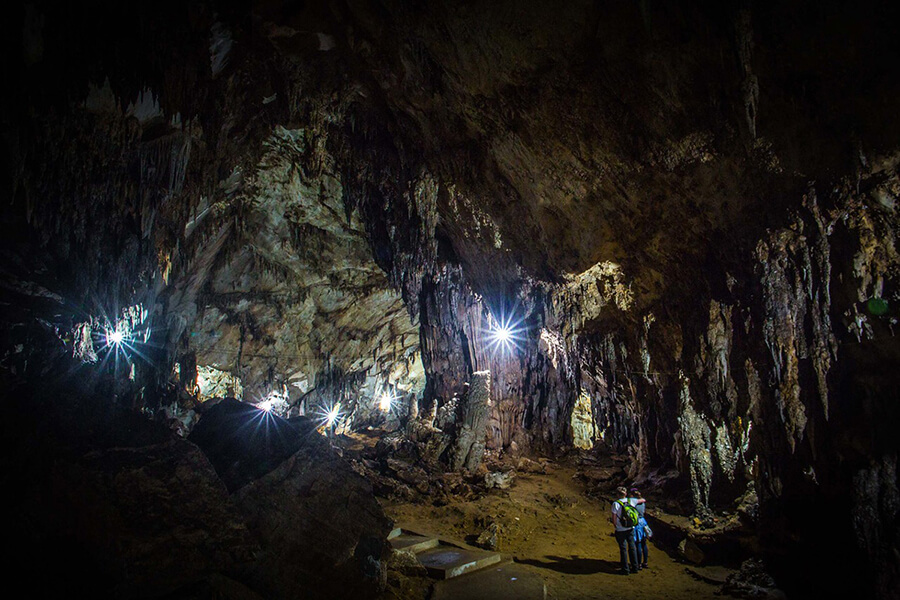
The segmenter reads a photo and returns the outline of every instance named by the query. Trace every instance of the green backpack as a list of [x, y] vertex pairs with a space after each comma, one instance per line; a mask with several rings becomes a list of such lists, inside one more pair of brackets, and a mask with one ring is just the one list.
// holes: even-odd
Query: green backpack
[[623, 504], [622, 502], [616, 501], [622, 508], [621, 514], [619, 516], [619, 523], [621, 527], [627, 528], [637, 526], [639, 519], [639, 514], [635, 507], [634, 507], [629, 504]]

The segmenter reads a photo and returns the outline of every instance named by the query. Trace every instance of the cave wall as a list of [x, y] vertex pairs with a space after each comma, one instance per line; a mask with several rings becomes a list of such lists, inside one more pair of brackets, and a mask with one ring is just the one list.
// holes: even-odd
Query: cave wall
[[[424, 384], [415, 314], [411, 316], [383, 271], [374, 263], [358, 211], [346, 211], [342, 189], [330, 156], [311, 147], [315, 141], [307, 131], [279, 129], [266, 143], [266, 149], [256, 170], [247, 177], [245, 196], [250, 200], [239, 229], [230, 229], [225, 243], [233, 250], [217, 254], [206, 283], [194, 301], [196, 314], [188, 319], [182, 351], [192, 353], [198, 363], [235, 373], [244, 383], [245, 400], [257, 402], [275, 392], [288, 404], [302, 403], [303, 411], [314, 413], [326, 404], [342, 402], [347, 417], [363, 422], [374, 409], [374, 399], [384, 392], [394, 395], [421, 394]], [[215, 219], [215, 206], [201, 209], [193, 227], [204, 227], [203, 218]], [[178, 307], [169, 313], [184, 314]], [[363, 395], [368, 403], [355, 401]]]
[[[693, 299], [693, 311], [655, 315], [624, 335], [607, 334], [584, 342], [600, 386], [590, 386], [600, 406], [594, 410], [597, 429], [635, 457], [631, 473], [636, 477], [659, 475], [672, 465], [688, 478], [693, 506], [701, 516], [710, 509], [728, 509], [752, 481], [760, 502], [764, 548], [775, 557], [773, 569], [790, 593], [805, 594], [814, 588], [822, 593], [836, 582], [799, 575], [823, 568], [848, 569], [868, 577], [880, 596], [893, 597], [897, 564], [885, 548], [896, 540], [895, 480], [890, 476], [897, 449], [887, 423], [896, 423], [895, 397], [896, 317], [888, 306], [896, 302], [896, 216], [891, 201], [897, 180], [896, 163], [891, 157], [852, 183], [848, 180], [821, 190], [816, 184], [806, 190], [788, 225], [768, 231], [755, 247], [744, 248], [753, 271], [740, 280], [720, 270], [721, 286]], [[844, 553], [823, 558], [817, 550], [825, 545], [859, 549], [850, 560]], [[627, 419], [603, 416], [616, 406]]]

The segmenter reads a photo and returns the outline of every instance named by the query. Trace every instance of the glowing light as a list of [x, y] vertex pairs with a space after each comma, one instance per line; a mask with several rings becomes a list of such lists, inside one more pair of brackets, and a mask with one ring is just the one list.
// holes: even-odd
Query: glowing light
[[330, 427], [333, 425], [340, 415], [339, 410], [339, 405], [334, 406], [326, 415], [326, 425]]
[[341, 431], [342, 423], [345, 417], [341, 410], [341, 402], [331, 404], [325, 404], [319, 405], [315, 411], [319, 424], [317, 430], [323, 435], [327, 436], [331, 433], [336, 433]]
[[[89, 323], [78, 326], [82, 338], [79, 343], [85, 342], [84, 337], [90, 332], [92, 349], [95, 342], [104, 364], [111, 360], [117, 369], [122, 359], [129, 365], [129, 377], [133, 376], [132, 362], [135, 357], [150, 363], [150, 358], [144, 354], [145, 348], [151, 346], [150, 339], [151, 329], [147, 321], [150, 314], [140, 305], [135, 305], [122, 310], [118, 317], [106, 314], [91, 318]], [[86, 353], [84, 348], [75, 348], [75, 355], [82, 357], [83, 362], [99, 358], [96, 353]]]
[[120, 345], [124, 342], [125, 338], [125, 334], [120, 330], [116, 329], [117, 330], [107, 330], [106, 335], [106, 339], [107, 345], [114, 346]]
[[283, 416], [288, 409], [290, 399], [285, 386], [280, 390], [272, 390], [265, 396], [255, 404], [257, 408], [265, 412]]
[[524, 337], [525, 327], [523, 327], [523, 320], [515, 320], [513, 315], [506, 316], [501, 315], [501, 317], [495, 321], [489, 318], [490, 324], [487, 332], [488, 348], [493, 351], [501, 351], [506, 352], [519, 347], [520, 343], [524, 342]]

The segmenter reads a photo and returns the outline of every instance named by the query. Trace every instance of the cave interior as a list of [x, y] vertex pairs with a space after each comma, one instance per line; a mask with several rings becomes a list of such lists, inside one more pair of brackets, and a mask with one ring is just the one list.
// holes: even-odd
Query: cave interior
[[[897, 465], [900, 418], [900, 212], [900, 4], [880, 1], [474, 0], [284, 0], [49, 3], [16, 2], [4, 19], [3, 206], [0, 230], [0, 375], [3, 442], [1, 477], [8, 500], [7, 568], [43, 598], [73, 591], [95, 598], [424, 598], [438, 589], [390, 545], [396, 506], [446, 515], [483, 501], [506, 501], [538, 473], [559, 472], [579, 485], [578, 502], [607, 511], [575, 518], [572, 526], [612, 533], [606, 515], [617, 485], [638, 486], [646, 496], [657, 547], [674, 562], [726, 565], [740, 575], [753, 564], [772, 586], [745, 584], [746, 597], [900, 597], [900, 490]], [[632, 597], [619, 581], [580, 595], [547, 579], [549, 598]], [[508, 553], [524, 538], [500, 516], [466, 532], [498, 531]]]

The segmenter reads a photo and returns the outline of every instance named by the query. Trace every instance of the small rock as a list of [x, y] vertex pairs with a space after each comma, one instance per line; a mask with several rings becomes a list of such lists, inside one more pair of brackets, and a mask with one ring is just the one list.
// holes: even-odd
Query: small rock
[[688, 561], [695, 564], [700, 564], [704, 561], [705, 557], [703, 552], [696, 543], [687, 538], [686, 538], [679, 543], [678, 550], [681, 556]]
[[499, 533], [500, 529], [497, 523], [493, 522], [479, 535], [476, 541], [476, 545], [487, 550], [495, 551], [499, 549]]
[[516, 470], [510, 470], [505, 472], [490, 472], [484, 475], [484, 481], [487, 488], [508, 489], [511, 485], [516, 476]]
[[772, 600], [782, 600], [786, 598], [785, 593], [775, 587], [775, 581], [764, 569], [762, 562], [756, 559], [749, 559], [742, 564], [740, 571], [727, 577], [725, 584], [721, 588], [722, 592], [741, 598], [748, 598]]
[[540, 463], [523, 457], [519, 459], [516, 466], [517, 470], [526, 473], [531, 473], [546, 474], [546, 467]]
[[427, 576], [427, 571], [417, 558], [414, 553], [407, 550], [392, 550], [388, 559], [386, 565], [389, 570], [396, 571], [407, 576]]

